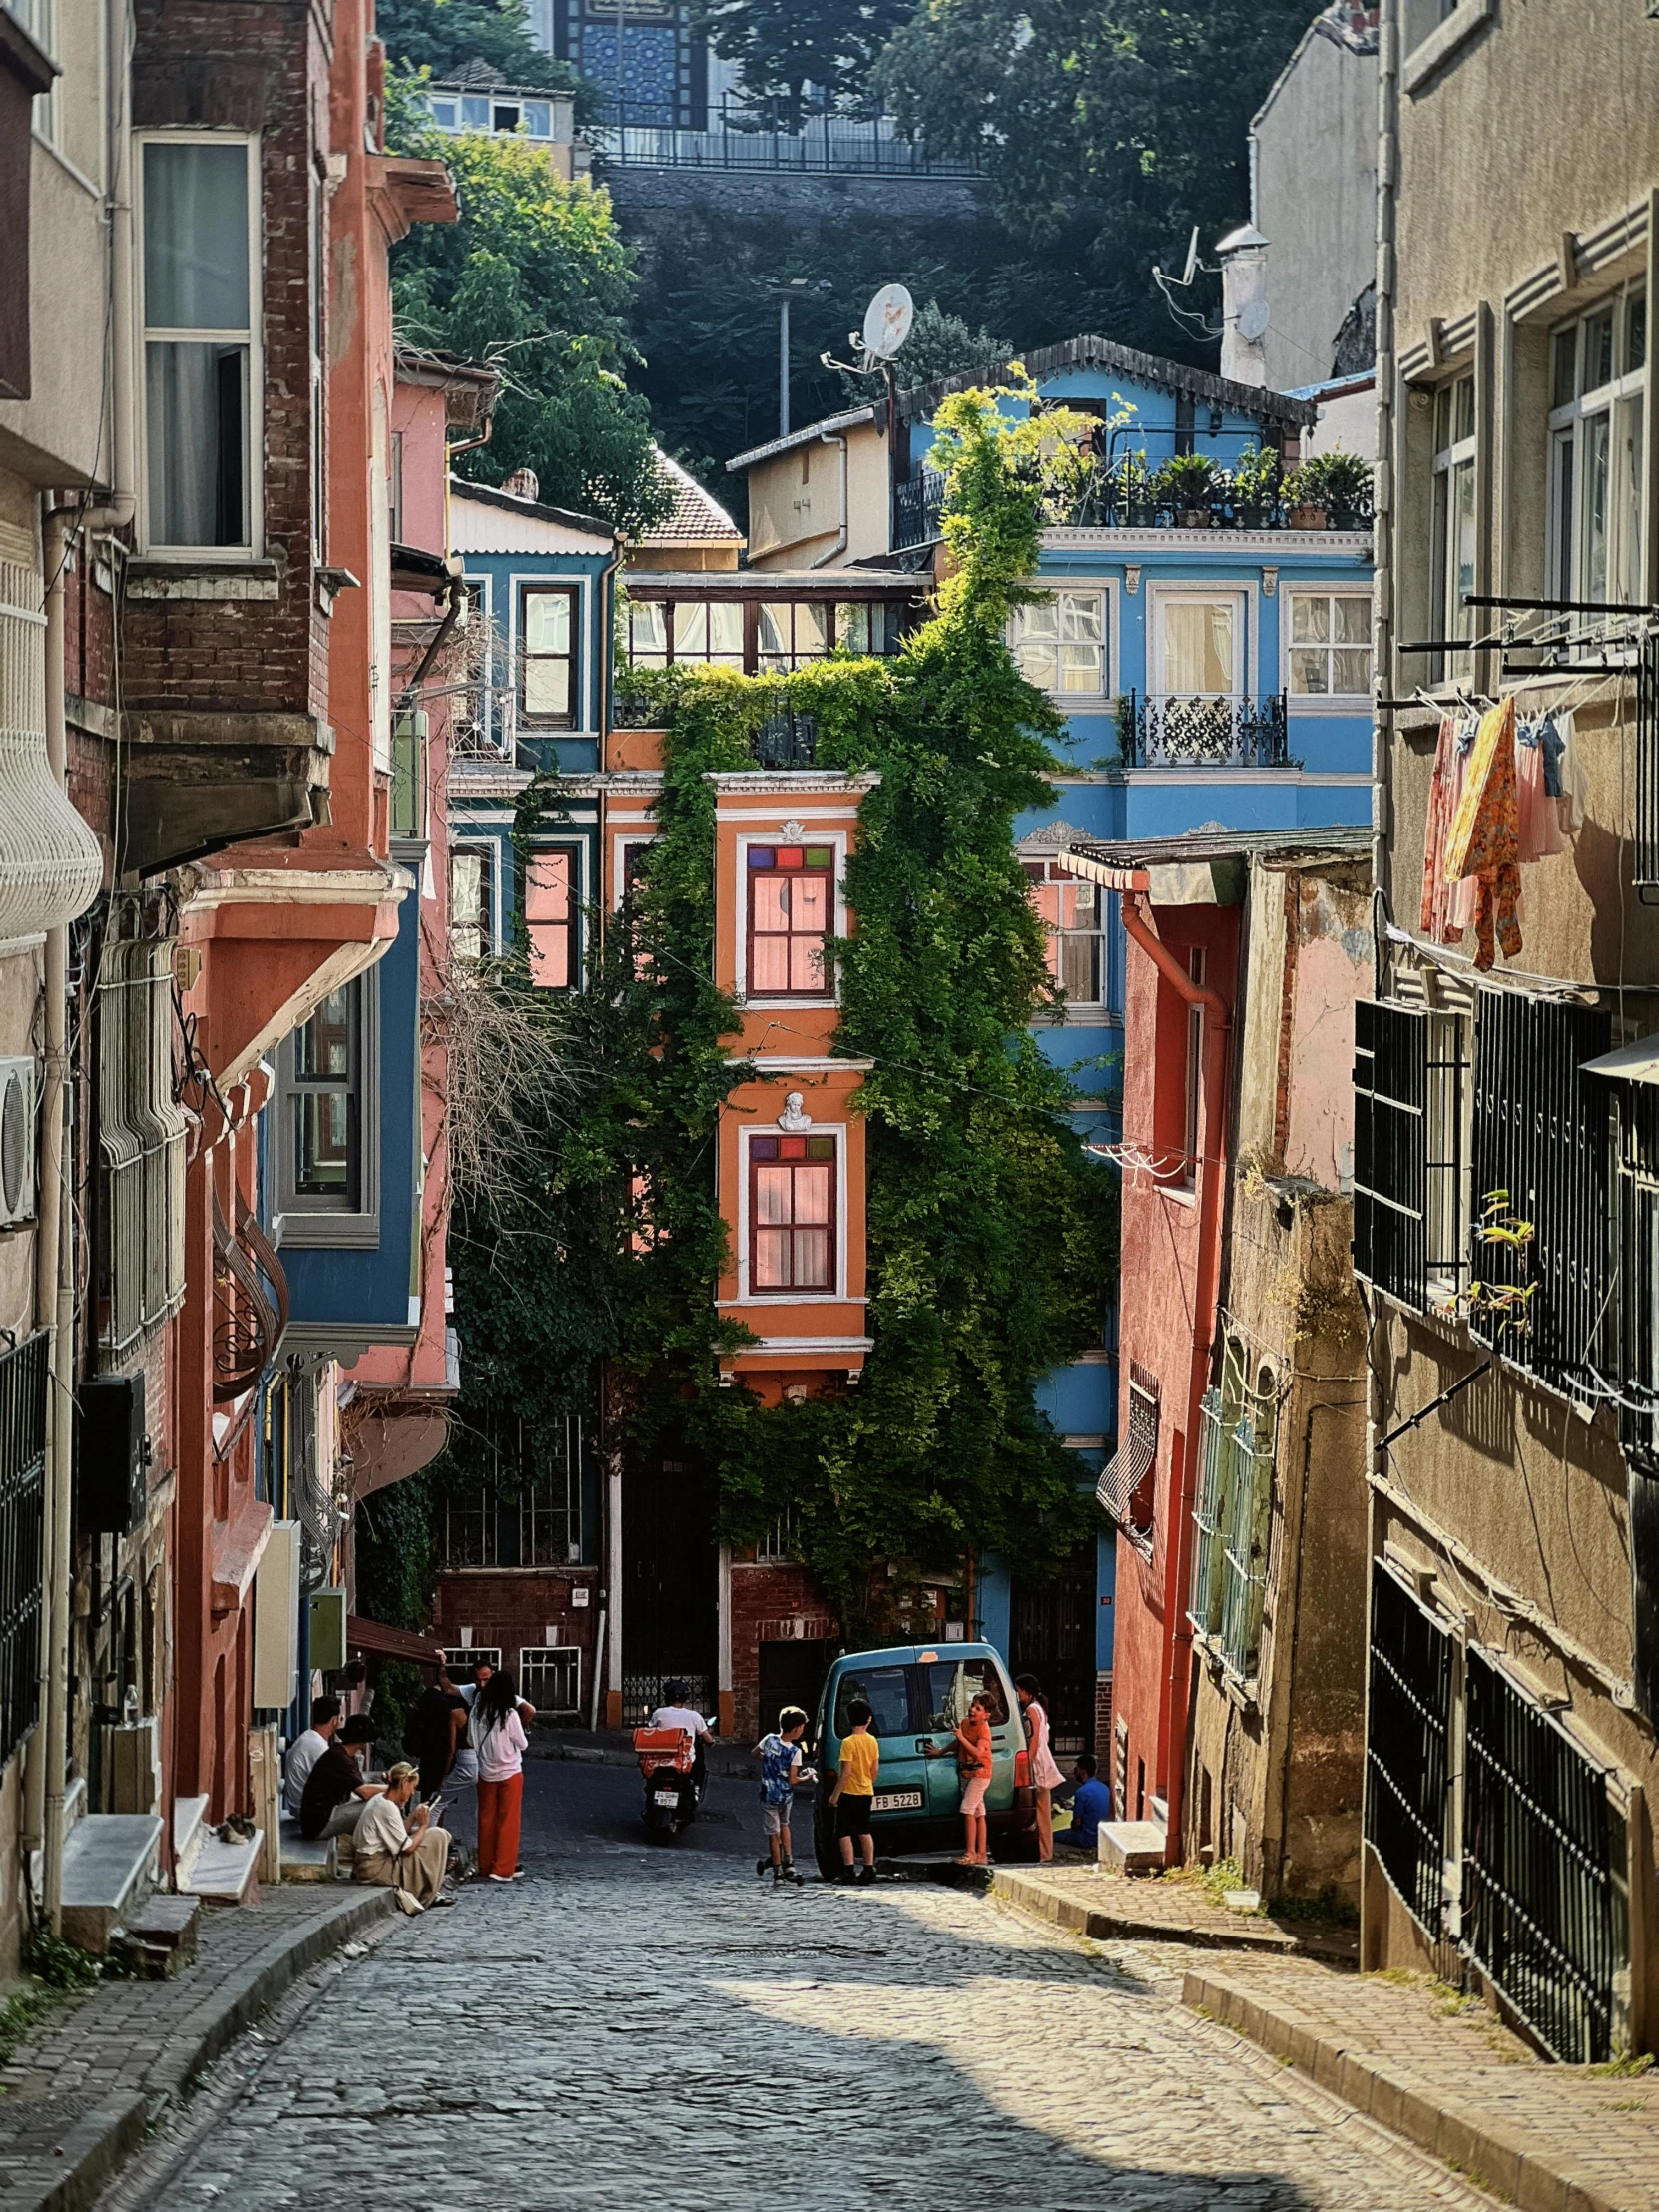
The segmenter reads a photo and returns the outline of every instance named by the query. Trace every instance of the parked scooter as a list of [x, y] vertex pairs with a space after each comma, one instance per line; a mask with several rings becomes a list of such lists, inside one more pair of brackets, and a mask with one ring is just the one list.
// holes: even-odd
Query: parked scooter
[[644, 1783], [643, 1817], [647, 1832], [671, 1842], [694, 1820], [704, 1792], [704, 1772], [691, 1731], [682, 1729], [653, 1729], [641, 1727], [634, 1731], [634, 1744]]

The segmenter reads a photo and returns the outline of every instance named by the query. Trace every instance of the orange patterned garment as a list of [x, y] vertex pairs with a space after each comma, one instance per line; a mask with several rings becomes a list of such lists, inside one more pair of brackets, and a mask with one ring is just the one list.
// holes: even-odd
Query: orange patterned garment
[[1484, 971], [1495, 964], [1494, 934], [1506, 957], [1513, 960], [1523, 948], [1517, 908], [1520, 893], [1519, 834], [1514, 701], [1511, 697], [1482, 717], [1446, 844], [1444, 875], [1448, 881], [1472, 876], [1477, 883], [1475, 967]]

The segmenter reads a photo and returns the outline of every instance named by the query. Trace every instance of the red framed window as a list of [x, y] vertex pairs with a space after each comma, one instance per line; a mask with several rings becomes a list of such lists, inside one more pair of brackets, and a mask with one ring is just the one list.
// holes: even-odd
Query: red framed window
[[748, 860], [748, 992], [753, 996], [825, 997], [830, 989], [824, 947], [833, 923], [834, 850], [830, 845], [750, 846]]
[[831, 1136], [794, 1135], [755, 1135], [750, 1140], [750, 1287], [752, 1294], [777, 1296], [834, 1290], [835, 1276], [836, 1140]]
[[525, 889], [525, 918], [528, 938], [530, 975], [533, 986], [568, 990], [575, 980], [575, 853], [567, 847], [533, 852], [529, 859]]

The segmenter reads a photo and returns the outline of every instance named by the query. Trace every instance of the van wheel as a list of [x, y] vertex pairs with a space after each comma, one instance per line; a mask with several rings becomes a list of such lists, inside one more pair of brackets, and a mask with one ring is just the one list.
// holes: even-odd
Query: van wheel
[[814, 1838], [815, 1858], [820, 1875], [825, 1882], [833, 1882], [839, 1874], [841, 1863], [835, 1838], [832, 1831], [828, 1832], [815, 1823]]

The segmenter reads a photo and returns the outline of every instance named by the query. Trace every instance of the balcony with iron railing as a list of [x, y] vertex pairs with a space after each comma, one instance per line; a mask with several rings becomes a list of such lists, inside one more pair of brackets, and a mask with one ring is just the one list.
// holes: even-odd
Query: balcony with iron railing
[[723, 98], [700, 131], [675, 124], [669, 103], [662, 101], [617, 101], [614, 96], [603, 101], [600, 121], [584, 128], [601, 168], [622, 167], [965, 178], [977, 175], [977, 165], [959, 158], [930, 155], [924, 145], [899, 136], [890, 118], [877, 114], [862, 118], [818, 111], [790, 115], [776, 105]]
[[1253, 696], [1244, 694], [1140, 694], [1132, 689], [1120, 699], [1117, 717], [1122, 761], [1125, 768], [1150, 769], [1205, 767], [1224, 770], [1298, 767], [1289, 755], [1286, 693]]
[[[1371, 532], [1372, 510], [1369, 501], [1350, 507], [1311, 504], [1288, 497], [1283, 483], [1270, 492], [1237, 488], [1221, 473], [1206, 492], [1162, 494], [1137, 457], [1127, 460], [1086, 459], [1070, 484], [1043, 497], [1043, 527], [1172, 531]], [[924, 465], [920, 473], [894, 488], [893, 550], [912, 551], [940, 540], [946, 488], [944, 476]]]
[[[811, 768], [815, 765], [819, 729], [816, 716], [781, 703], [751, 733], [751, 753], [757, 768], [773, 771]], [[658, 731], [664, 727], [664, 704], [654, 692], [630, 690], [624, 677], [619, 677], [613, 704], [612, 728], [623, 731]]]

